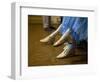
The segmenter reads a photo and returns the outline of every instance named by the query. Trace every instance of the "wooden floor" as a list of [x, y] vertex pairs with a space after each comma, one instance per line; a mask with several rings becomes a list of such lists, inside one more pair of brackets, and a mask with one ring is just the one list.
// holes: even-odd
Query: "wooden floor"
[[[55, 65], [64, 65], [79, 64], [86, 64], [88, 63], [87, 48], [83, 49], [85, 48], [77, 47], [75, 50], [75, 52], [71, 52], [74, 50], [72, 50], [68, 57], [61, 59], [56, 59], [56, 56], [62, 52], [63, 50], [64, 45], [62, 45], [58, 47], [54, 47], [51, 45], [44, 44], [39, 42], [39, 40], [50, 34], [51, 33], [49, 33], [45, 31], [44, 30], [42, 24], [29, 24], [28, 29], [28, 66], [40, 66]], [[57, 40], [59, 37], [60, 36], [57, 36]]]

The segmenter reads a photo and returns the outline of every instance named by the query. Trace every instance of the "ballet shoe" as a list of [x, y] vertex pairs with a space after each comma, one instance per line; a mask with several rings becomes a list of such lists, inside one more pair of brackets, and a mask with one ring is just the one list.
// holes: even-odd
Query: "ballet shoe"
[[63, 52], [62, 52], [55, 58], [62, 59], [60, 58], [65, 58], [69, 53], [72, 48], [72, 45], [68, 45], [68, 46], [64, 48]]
[[63, 40], [59, 40], [52, 45], [55, 47], [59, 46], [64, 43], [64, 41]]
[[40, 40], [40, 42], [49, 44], [53, 44], [55, 39], [56, 38], [52, 36], [51, 38], [51, 36], [47, 36], [46, 38]]

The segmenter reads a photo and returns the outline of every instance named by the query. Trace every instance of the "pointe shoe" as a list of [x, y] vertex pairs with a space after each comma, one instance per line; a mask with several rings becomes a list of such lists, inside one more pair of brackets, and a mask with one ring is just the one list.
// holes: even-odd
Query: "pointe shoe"
[[64, 43], [64, 40], [59, 40], [52, 45], [55, 47], [56, 47]]
[[56, 38], [52, 36], [51, 38], [51, 36], [47, 36], [46, 38], [40, 40], [40, 42], [49, 44], [53, 44], [55, 39]]
[[65, 58], [69, 53], [69, 52], [72, 48], [72, 44], [70, 44], [66, 47], [65, 47], [63, 52], [56, 57], [56, 58], [60, 59], [61, 58]]

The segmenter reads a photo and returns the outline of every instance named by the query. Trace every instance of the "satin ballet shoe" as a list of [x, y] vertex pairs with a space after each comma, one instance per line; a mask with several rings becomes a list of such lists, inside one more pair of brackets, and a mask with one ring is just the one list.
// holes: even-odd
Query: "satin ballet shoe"
[[49, 44], [53, 44], [55, 39], [56, 38], [52, 36], [51, 38], [51, 36], [47, 36], [46, 38], [40, 40], [40, 42]]
[[61, 58], [65, 58], [69, 53], [72, 48], [72, 44], [67, 45], [69, 46], [64, 47], [64, 51], [57, 56], [56, 58], [61, 59]]
[[61, 46], [59, 45], [63, 44], [65, 40], [59, 40], [53, 44], [54, 47]]

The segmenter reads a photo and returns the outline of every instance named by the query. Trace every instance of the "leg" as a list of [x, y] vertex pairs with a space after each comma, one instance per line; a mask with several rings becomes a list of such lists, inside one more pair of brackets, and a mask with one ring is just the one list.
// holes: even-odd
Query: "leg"
[[66, 30], [66, 31], [62, 36], [57, 42], [55, 42], [53, 46], [58, 46], [63, 43], [64, 43], [65, 39], [69, 36], [70, 32], [70, 28]]
[[45, 30], [46, 31], [54, 31], [55, 29], [55, 28], [51, 26], [51, 20], [50, 22], [51, 18], [50, 16], [43, 16], [43, 27]]
[[56, 36], [59, 32], [62, 26], [62, 24], [60, 24], [60, 26], [55, 30], [57, 31], [55, 31], [49, 35], [52, 36], [50, 37]]
[[55, 31], [45, 38], [40, 40], [40, 42], [46, 43], [54, 41], [55, 36], [58, 34], [62, 26], [61, 23], [60, 25], [57, 29], [56, 31]]
[[55, 58], [63, 58], [67, 56], [72, 48], [72, 44], [67, 44], [64, 48], [63, 52], [62, 52]]
[[49, 16], [43, 16], [43, 27], [44, 29], [49, 28], [50, 22]]
[[[68, 36], [68, 42], [65, 44], [65, 47], [63, 48], [64, 50], [56, 58], [60, 59], [60, 58], [64, 58], [69, 55], [68, 55], [70, 51], [72, 52], [75, 53], [75, 51], [73, 50], [74, 45], [73, 44], [74, 43], [74, 40], [73, 39], [72, 36]], [[72, 51], [71, 51], [72, 50]]]

